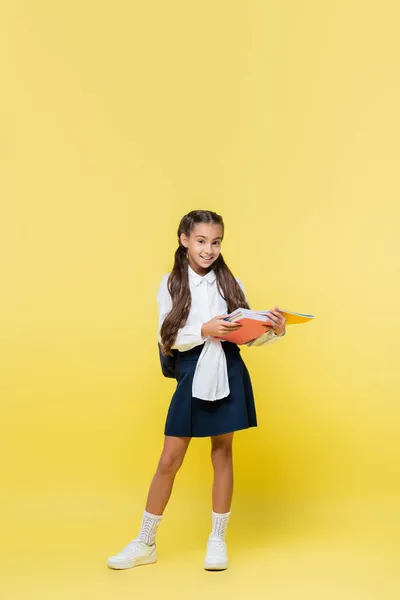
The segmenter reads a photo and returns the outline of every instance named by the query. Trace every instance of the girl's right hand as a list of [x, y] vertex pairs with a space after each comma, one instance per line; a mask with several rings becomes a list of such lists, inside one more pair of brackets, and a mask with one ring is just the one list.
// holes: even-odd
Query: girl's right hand
[[204, 337], [221, 337], [231, 332], [236, 331], [242, 327], [241, 323], [235, 322], [231, 322], [223, 320], [229, 315], [225, 314], [215, 317], [202, 325], [201, 334]]

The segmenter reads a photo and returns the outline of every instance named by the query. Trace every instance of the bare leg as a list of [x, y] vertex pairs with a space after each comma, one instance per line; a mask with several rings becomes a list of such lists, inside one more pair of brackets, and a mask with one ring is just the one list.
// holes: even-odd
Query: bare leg
[[150, 486], [146, 507], [146, 511], [155, 515], [162, 515], [170, 497], [177, 472], [182, 464], [191, 439], [188, 437], [181, 437], [165, 436], [164, 445], [157, 469]]
[[233, 433], [229, 433], [223, 435], [211, 437], [212, 449], [211, 451], [212, 463], [214, 470], [214, 480], [212, 494], [213, 511], [216, 513], [226, 513], [230, 511], [233, 492], [233, 455], [232, 451]]

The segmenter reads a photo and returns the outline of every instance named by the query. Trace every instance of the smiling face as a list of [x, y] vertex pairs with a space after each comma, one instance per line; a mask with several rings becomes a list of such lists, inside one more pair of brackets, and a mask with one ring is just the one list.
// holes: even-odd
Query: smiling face
[[221, 225], [208, 223], [197, 223], [188, 238], [185, 234], [181, 234], [180, 238], [182, 245], [188, 249], [188, 260], [191, 267], [196, 273], [203, 276], [209, 271], [212, 265], [220, 255], [222, 238], [223, 233]]

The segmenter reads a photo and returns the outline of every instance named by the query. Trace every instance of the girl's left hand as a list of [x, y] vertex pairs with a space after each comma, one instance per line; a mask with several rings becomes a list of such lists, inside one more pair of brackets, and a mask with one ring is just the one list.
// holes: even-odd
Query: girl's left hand
[[274, 331], [275, 335], [282, 335], [286, 332], [285, 328], [286, 324], [286, 319], [280, 311], [280, 310], [276, 305], [273, 310], [267, 311], [267, 316], [270, 321], [263, 323], [264, 326]]

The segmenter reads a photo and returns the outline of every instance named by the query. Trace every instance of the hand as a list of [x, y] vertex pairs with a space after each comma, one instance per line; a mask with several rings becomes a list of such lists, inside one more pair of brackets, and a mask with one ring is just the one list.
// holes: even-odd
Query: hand
[[241, 323], [236, 322], [236, 323], [223, 320], [229, 315], [225, 314], [215, 317], [202, 325], [201, 335], [204, 337], [221, 337], [231, 332], [236, 331], [242, 327]]
[[266, 315], [270, 320], [262, 324], [269, 330], [273, 330], [276, 335], [282, 335], [287, 332], [285, 328], [286, 324], [286, 319], [280, 311], [280, 310], [276, 305], [273, 310], [269, 310]]

